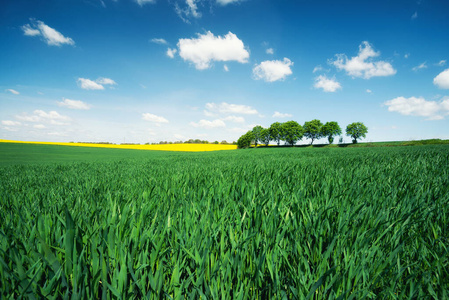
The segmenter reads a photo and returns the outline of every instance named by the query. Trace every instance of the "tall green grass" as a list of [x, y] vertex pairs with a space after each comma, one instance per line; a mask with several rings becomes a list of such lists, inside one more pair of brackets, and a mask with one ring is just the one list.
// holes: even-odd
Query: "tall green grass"
[[163, 155], [97, 162], [6, 166], [0, 169], [0, 292], [3, 299], [33, 298], [176, 299], [261, 299], [274, 298], [297, 299], [414, 299], [419, 298], [444, 299], [449, 297], [449, 146], [423, 146], [400, 148], [259, 149], [214, 153]]

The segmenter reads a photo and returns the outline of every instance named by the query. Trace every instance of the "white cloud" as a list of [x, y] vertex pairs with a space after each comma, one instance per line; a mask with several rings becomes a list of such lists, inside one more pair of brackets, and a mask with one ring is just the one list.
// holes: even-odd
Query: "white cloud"
[[53, 46], [60, 46], [64, 44], [72, 45], [76, 44], [75, 43], [72, 38], [66, 37], [56, 30], [50, 27], [41, 21], [37, 21], [32, 24], [26, 24], [21, 27], [23, 31], [25, 36], [42, 36], [47, 44]]
[[82, 89], [91, 90], [104, 90], [104, 86], [102, 85], [117, 85], [117, 83], [113, 80], [109, 78], [105, 78], [101, 77], [94, 81], [84, 78], [78, 78], [77, 83], [78, 81], [78, 83]]
[[227, 121], [229, 121], [237, 123], [244, 123], [245, 121], [246, 120], [242, 117], [240, 116], [236, 116], [230, 115], [232, 116], [228, 116], [222, 119], [222, 120]]
[[59, 102], [58, 101], [58, 105], [62, 107], [66, 107], [70, 109], [81, 110], [88, 110], [92, 107], [90, 105], [82, 101], [78, 100], [72, 100], [63, 98], [63, 101]]
[[321, 65], [316, 66], [313, 70], [313, 73], [320, 71], [323, 71], [323, 69]]
[[62, 115], [55, 111], [52, 111], [46, 112], [42, 110], [35, 110], [32, 115], [24, 114], [14, 116], [19, 120], [29, 122], [41, 122], [48, 123], [54, 125], [66, 125], [68, 124], [64, 122], [68, 122], [71, 120], [70, 117]]
[[433, 83], [442, 89], [449, 89], [449, 69], [446, 69], [434, 78]]
[[412, 97], [408, 98], [402, 97], [398, 97], [383, 103], [388, 107], [388, 111], [397, 112], [403, 115], [418, 116], [425, 117], [429, 120], [438, 120], [442, 119], [449, 114], [449, 99], [444, 100], [439, 102], [433, 101], [428, 101], [421, 97]]
[[169, 44], [168, 43], [165, 39], [161, 38], [154, 38], [150, 40], [152, 41], [151, 42], [158, 44], [165, 45]]
[[339, 82], [337, 82], [335, 78], [330, 78], [332, 79], [327, 78], [325, 75], [321, 75], [317, 77], [316, 76], [314, 87], [318, 89], [318, 88], [322, 88], [325, 92], [335, 92], [339, 89], [341, 89], [341, 86]]
[[350, 59], [344, 54], [336, 54], [337, 59], [334, 61], [330, 60], [329, 63], [341, 70], [345, 70], [348, 75], [355, 77], [360, 77], [366, 79], [373, 77], [384, 76], [390, 76], [396, 74], [396, 71], [391, 64], [385, 61], [373, 61], [373, 58], [379, 56], [380, 52], [374, 51], [371, 45], [365, 40], [359, 47], [359, 51], [358, 56], [353, 57]]
[[274, 49], [272, 48], [268, 48], [267, 50], [266, 48], [266, 53], [268, 54], [272, 54], [270, 55], [274, 54]]
[[225, 64], [223, 68], [224, 68], [224, 71], [228, 72], [229, 70], [228, 66]]
[[227, 102], [223, 102], [219, 104], [213, 103], [206, 103], [206, 109], [210, 112], [219, 113], [230, 114], [228, 113], [235, 114], [258, 114], [257, 110], [251, 107], [246, 105], [231, 104], [225, 103]]
[[174, 49], [168, 48], [166, 54], [167, 56], [173, 59], [177, 51], [177, 50], [173, 48]]
[[372, 90], [368, 89], [365, 91], [370, 94], [372, 93]]
[[412, 68], [412, 70], [416, 72], [417, 71], [421, 69], [423, 69], [427, 68], [426, 62], [424, 62], [419, 65]]
[[186, 5], [184, 9], [180, 8], [178, 2], [175, 3], [175, 11], [182, 20], [187, 23], [190, 23], [189, 19], [190, 17], [199, 18], [201, 17], [201, 13], [198, 10], [197, 2], [201, 1], [202, 0], [185, 0]]
[[95, 82], [89, 79], [82, 78], [78, 78], [77, 82], [81, 85], [79, 86], [83, 89], [90, 90], [104, 90], [104, 88], [102, 85]]
[[209, 31], [204, 34], [198, 34], [198, 38], [186, 39], [180, 39], [177, 45], [179, 49], [179, 55], [186, 61], [193, 63], [198, 70], [202, 70], [210, 68], [213, 61], [236, 61], [242, 63], [248, 63], [249, 53], [246, 49], [242, 41], [234, 34], [230, 32], [224, 36], [214, 36], [214, 34]]
[[40, 129], [44, 129], [47, 127], [45, 125], [41, 124], [37, 124], [33, 126], [33, 128]]
[[441, 60], [440, 62], [435, 65], [440, 66], [444, 66], [445, 65], [447, 61], [445, 60]]
[[9, 92], [15, 95], [19, 95], [20, 93], [17, 91], [13, 89], [6, 89], [5, 91]]
[[21, 123], [16, 121], [7, 120], [3, 120], [2, 122], [1, 120], [1, 124], [7, 126], [17, 126], [21, 125]]
[[407, 52], [404, 56], [404, 58], [407, 58], [405, 59], [409, 58], [410, 54], [408, 53]]
[[293, 115], [288, 113], [282, 113], [277, 111], [276, 110], [272, 116], [274, 118], [289, 118], [293, 117]]
[[109, 78], [105, 78], [101, 77], [96, 80], [96, 83], [103, 85], [117, 85], [117, 83], [113, 80]]
[[198, 128], [207, 128], [209, 129], [214, 128], [225, 127], [226, 125], [222, 120], [218, 119], [211, 121], [202, 119], [198, 122], [197, 123], [193, 122], [190, 123], [191, 126]]
[[180, 134], [175, 134], [173, 135], [176, 139], [181, 140], [185, 140], [186, 138], [186, 137]]
[[146, 4], [148, 3], [152, 4], [157, 2], [154, 0], [135, 0], [137, 4], [140, 4], [138, 5], [142, 6]]
[[256, 80], [262, 79], [267, 82], [272, 82], [280, 80], [284, 80], [287, 76], [292, 74], [291, 67], [294, 63], [289, 59], [285, 57], [283, 61], [277, 60], [268, 61], [264, 61], [257, 65], [253, 69], [253, 75]]
[[223, 6], [233, 3], [237, 3], [241, 0], [217, 0], [216, 2], [219, 4]]
[[148, 121], [156, 123], [169, 123], [169, 121], [165, 118], [161, 116], [159, 116], [149, 113], [143, 113], [142, 115], [142, 119]]
[[418, 13], [416, 11], [411, 17], [412, 20], [416, 19], [418, 17]]

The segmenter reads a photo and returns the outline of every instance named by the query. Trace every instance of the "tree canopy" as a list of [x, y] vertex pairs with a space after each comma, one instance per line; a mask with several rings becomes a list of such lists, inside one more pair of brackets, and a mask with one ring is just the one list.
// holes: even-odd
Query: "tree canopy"
[[280, 145], [280, 141], [283, 140], [282, 128], [282, 124], [279, 122], [274, 122], [276, 123], [272, 123], [268, 130], [269, 130], [270, 134], [272, 140], [276, 142], [278, 146]]
[[337, 122], [333, 121], [329, 122], [328, 122], [321, 127], [321, 132], [323, 137], [327, 137], [330, 145], [331, 144], [332, 144], [334, 140], [334, 136], [341, 135], [342, 131], [340, 127]]
[[238, 148], [246, 148], [250, 147], [251, 143], [254, 139], [254, 135], [252, 131], [249, 131], [243, 135], [238, 139], [237, 144]]
[[256, 148], [258, 144], [260, 142], [262, 142], [262, 138], [261, 134], [262, 134], [263, 127], [259, 125], [258, 125], [254, 127], [253, 127], [252, 131], [254, 136], [254, 141]]
[[349, 124], [346, 128], [346, 132], [347, 136], [349, 136], [354, 140], [352, 141], [354, 144], [357, 143], [357, 140], [362, 138], [366, 138], [366, 133], [368, 132], [368, 128], [361, 122], [356, 122]]
[[288, 121], [284, 123], [283, 122], [281, 127], [282, 129], [283, 138], [287, 144], [293, 146], [297, 141], [302, 139], [303, 135], [303, 130], [302, 126], [295, 121]]
[[323, 125], [320, 120], [316, 119], [313, 120], [308, 122], [305, 122], [303, 128], [304, 136], [307, 138], [311, 139], [311, 145], [315, 139], [319, 139], [322, 135], [321, 128]]

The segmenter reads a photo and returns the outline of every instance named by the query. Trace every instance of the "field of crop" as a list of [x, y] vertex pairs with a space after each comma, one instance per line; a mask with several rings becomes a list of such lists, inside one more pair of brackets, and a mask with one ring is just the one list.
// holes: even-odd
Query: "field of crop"
[[[0, 168], [0, 299], [28, 298], [137, 299], [266, 299], [270, 298], [301, 299], [447, 299], [449, 295], [449, 150], [448, 145], [383, 148], [270, 148], [200, 153], [188, 153], [95, 149], [55, 146], [24, 145], [0, 144], [1, 161]], [[45, 162], [32, 161], [33, 152], [42, 152]], [[53, 162], [48, 151], [56, 153]], [[8, 158], [19, 163], [8, 162]]]

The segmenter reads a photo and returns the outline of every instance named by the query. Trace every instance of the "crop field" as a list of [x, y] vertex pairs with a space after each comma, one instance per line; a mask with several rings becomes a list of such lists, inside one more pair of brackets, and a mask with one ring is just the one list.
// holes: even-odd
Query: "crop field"
[[197, 153], [145, 151], [0, 143], [0, 299], [32, 298], [115, 299], [449, 299], [449, 145], [379, 148], [269, 148]]

